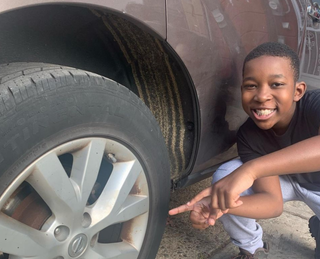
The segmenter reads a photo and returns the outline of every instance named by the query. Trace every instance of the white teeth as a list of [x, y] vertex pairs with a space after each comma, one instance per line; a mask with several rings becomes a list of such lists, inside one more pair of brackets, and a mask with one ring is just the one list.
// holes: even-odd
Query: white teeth
[[256, 109], [255, 111], [258, 116], [263, 116], [264, 115], [265, 116], [270, 114], [275, 110], [265, 109], [258, 109], [260, 110]]

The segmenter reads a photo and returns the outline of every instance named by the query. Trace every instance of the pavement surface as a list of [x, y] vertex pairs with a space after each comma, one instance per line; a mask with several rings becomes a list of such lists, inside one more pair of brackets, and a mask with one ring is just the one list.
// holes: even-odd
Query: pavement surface
[[[189, 219], [189, 213], [179, 214], [168, 218], [168, 222], [156, 259], [163, 259], [167, 258], [174, 259], [184, 258], [191, 259], [227, 259], [231, 258], [239, 252], [237, 247], [232, 244], [227, 234], [224, 230], [221, 223], [217, 221], [216, 225], [202, 231], [192, 228]], [[308, 219], [314, 214], [303, 202], [293, 201], [285, 204], [283, 213], [280, 217], [272, 219], [258, 221], [264, 229], [264, 240], [270, 243], [270, 251], [268, 259], [314, 259], [315, 240], [310, 236], [308, 225]], [[192, 186], [174, 192], [171, 196], [170, 208], [178, 206], [186, 202], [199, 192], [209, 185], [211, 179], [207, 179]]]

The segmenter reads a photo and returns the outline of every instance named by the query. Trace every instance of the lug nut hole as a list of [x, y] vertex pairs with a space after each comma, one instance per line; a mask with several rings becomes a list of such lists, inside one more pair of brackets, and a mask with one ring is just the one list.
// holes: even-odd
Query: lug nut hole
[[[54, 235], [57, 240], [61, 242], [67, 239], [68, 235], [69, 237], [70, 230], [69, 228], [63, 225], [61, 225], [57, 227], [54, 231]], [[63, 257], [57, 257], [57, 259], [63, 259]]]

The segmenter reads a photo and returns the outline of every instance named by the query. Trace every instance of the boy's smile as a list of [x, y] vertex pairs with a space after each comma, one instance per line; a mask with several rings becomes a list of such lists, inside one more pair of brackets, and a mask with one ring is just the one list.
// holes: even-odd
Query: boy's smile
[[241, 87], [242, 93], [242, 104], [245, 111], [254, 121], [258, 127], [265, 130], [272, 129], [279, 135], [283, 134], [286, 130], [291, 120], [295, 110], [296, 102], [300, 100], [304, 93], [306, 87], [303, 82], [295, 83], [294, 80], [294, 72], [291, 64], [290, 59], [282, 57], [266, 56], [262, 56], [248, 61], [245, 65], [243, 77], [243, 82]]

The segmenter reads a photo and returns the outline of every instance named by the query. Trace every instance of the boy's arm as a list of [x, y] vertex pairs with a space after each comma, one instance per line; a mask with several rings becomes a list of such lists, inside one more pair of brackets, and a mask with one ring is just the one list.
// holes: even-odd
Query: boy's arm
[[210, 188], [204, 190], [191, 200], [189, 204], [191, 204], [207, 196], [211, 195], [212, 200], [211, 203], [212, 208], [218, 208], [225, 210], [237, 207], [243, 204], [242, 197], [240, 198], [241, 193], [251, 187], [255, 180], [267, 176], [291, 174], [312, 172], [316, 171], [320, 171], [320, 135], [307, 139], [280, 150], [252, 160], [244, 164], [232, 173], [216, 183]]
[[[258, 219], [265, 218], [269, 218], [279, 216], [282, 212], [283, 204], [280, 185], [278, 176], [272, 176], [259, 179], [255, 181], [252, 187], [254, 192], [254, 194], [247, 196], [242, 196], [241, 199], [243, 201], [243, 205], [237, 208], [229, 209], [226, 213], [245, 217]], [[217, 214], [217, 208], [209, 220], [209, 212], [211, 197], [205, 197], [197, 203], [193, 205], [187, 205], [189, 204], [182, 205], [169, 211], [169, 215], [173, 215], [187, 211], [191, 211], [190, 219], [194, 227], [199, 228], [205, 228], [210, 225], [214, 225], [216, 220], [218, 219], [217, 215], [222, 216], [223, 213]], [[200, 215], [198, 206], [199, 202], [202, 206], [203, 204], [207, 205], [203, 208], [207, 210], [207, 214], [201, 213]]]
[[280, 150], [261, 157], [257, 159], [248, 162], [247, 168], [248, 172], [247, 173], [252, 175], [253, 178], [256, 179], [267, 176], [276, 175], [294, 174], [311, 172], [320, 171], [320, 135], [307, 139]]
[[272, 218], [281, 215], [283, 207], [283, 203], [281, 189], [278, 175], [270, 177], [266, 177], [256, 180], [252, 186], [254, 194], [246, 196], [241, 196], [241, 200], [243, 203], [243, 205], [238, 207], [229, 209], [227, 213], [239, 216], [251, 218], [258, 219]]

